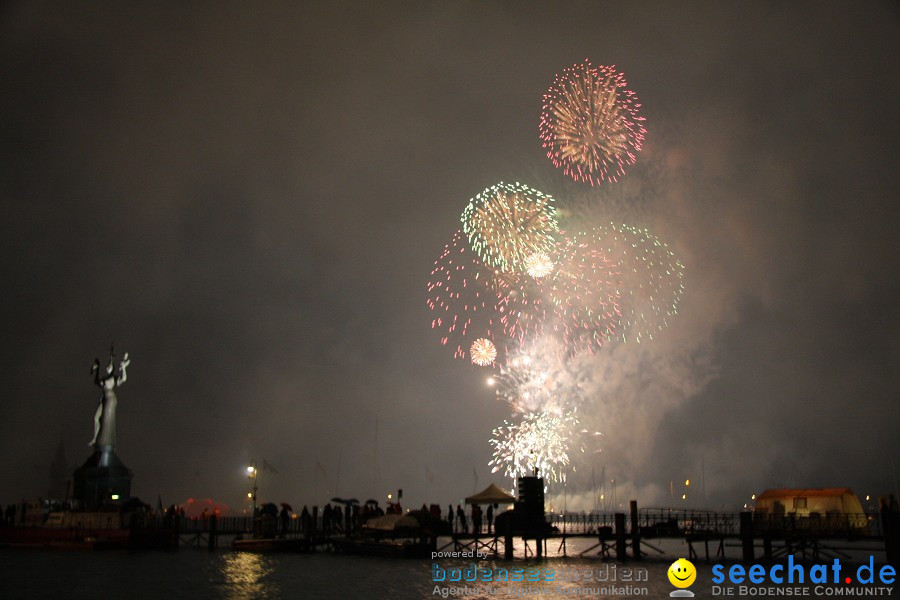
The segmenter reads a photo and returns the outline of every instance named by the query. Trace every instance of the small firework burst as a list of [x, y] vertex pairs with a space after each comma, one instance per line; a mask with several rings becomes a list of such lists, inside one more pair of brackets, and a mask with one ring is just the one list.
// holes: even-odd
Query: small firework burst
[[593, 67], [587, 59], [583, 64], [577, 64], [566, 69], [558, 75], [544, 97], [539, 129], [544, 148], [553, 164], [575, 180], [592, 184], [614, 181], [624, 173], [624, 166], [634, 164], [637, 152], [641, 150], [646, 131], [643, 125], [644, 118], [638, 115], [640, 106], [633, 91], [627, 89], [624, 74], [616, 71], [614, 66]]
[[550, 482], [560, 481], [564, 475], [562, 471], [569, 463], [569, 439], [578, 424], [578, 420], [573, 414], [557, 415], [540, 412], [524, 414], [518, 423], [504, 422], [503, 426], [495, 428], [490, 442], [494, 449], [493, 457], [489, 464], [494, 472], [502, 471], [504, 475], [513, 478], [523, 475], [529, 475], [537, 468], [540, 475]]
[[537, 279], [547, 276], [554, 270], [555, 264], [548, 254], [544, 252], [535, 252], [528, 257], [525, 262], [526, 272], [532, 277]]
[[472, 363], [481, 366], [489, 366], [494, 363], [497, 356], [497, 349], [493, 342], [486, 338], [477, 338], [472, 344], [470, 348], [470, 354]]
[[470, 200], [461, 217], [463, 229], [473, 249], [481, 261], [488, 266], [507, 273], [525, 273], [527, 258], [535, 253], [552, 251], [558, 226], [555, 217], [554, 198], [520, 183], [506, 184], [502, 182], [485, 190]]

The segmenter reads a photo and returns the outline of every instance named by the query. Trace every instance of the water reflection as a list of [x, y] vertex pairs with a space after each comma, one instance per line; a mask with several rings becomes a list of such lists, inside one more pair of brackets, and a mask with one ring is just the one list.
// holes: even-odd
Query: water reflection
[[272, 579], [273, 565], [271, 558], [264, 555], [245, 552], [234, 552], [226, 555], [222, 569], [225, 580], [225, 586], [226, 598], [237, 600], [256, 598], [275, 598], [279, 596], [278, 584]]

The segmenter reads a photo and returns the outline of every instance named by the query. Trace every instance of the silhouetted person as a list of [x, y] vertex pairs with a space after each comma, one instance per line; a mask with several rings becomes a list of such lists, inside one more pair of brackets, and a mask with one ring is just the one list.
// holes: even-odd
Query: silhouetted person
[[454, 512], [452, 506], [453, 505], [448, 505], [448, 510], [447, 519], [450, 529], [452, 533], [454, 529]]
[[468, 525], [466, 516], [464, 511], [460, 504], [458, 505], [456, 513], [461, 533], [468, 533]]
[[487, 534], [491, 534], [492, 530], [494, 514], [494, 509], [496, 505], [492, 504], [488, 506], [486, 513], [487, 525]]
[[289, 526], [290, 518], [290, 514], [286, 507], [283, 505], [279, 515], [282, 536], [286, 536]]
[[335, 506], [332, 511], [332, 522], [336, 529], [343, 530], [342, 520], [343, 522], [343, 514], [340, 506]]
[[472, 511], [473, 533], [478, 534], [481, 532], [482, 518], [482, 512], [479, 505], [472, 505]]
[[304, 505], [300, 516], [301, 526], [303, 533], [304, 537], [309, 537], [311, 533], [311, 516], [308, 510], [307, 506]]

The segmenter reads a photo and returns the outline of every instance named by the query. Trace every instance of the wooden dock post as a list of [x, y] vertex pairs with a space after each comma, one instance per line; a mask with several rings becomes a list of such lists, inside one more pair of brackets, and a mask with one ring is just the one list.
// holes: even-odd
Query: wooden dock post
[[897, 499], [891, 494], [887, 499], [881, 499], [881, 523], [884, 540], [886, 558], [888, 563], [896, 567], [900, 567], [900, 512], [898, 509]]
[[208, 543], [208, 550], [213, 551], [217, 546], [217, 518], [215, 513], [210, 516], [209, 520]]
[[630, 502], [632, 545], [632, 555], [635, 560], [640, 560], [641, 556], [640, 543], [640, 533], [639, 514], [637, 502], [635, 499], [630, 501]]
[[625, 513], [615, 513], [614, 517], [615, 519], [616, 554], [617, 561], [625, 561], [627, 558], [627, 545], [625, 525]]
[[743, 554], [742, 558], [744, 562], [752, 562], [754, 558], [753, 516], [752, 512], [745, 511], [740, 513], [740, 536]]

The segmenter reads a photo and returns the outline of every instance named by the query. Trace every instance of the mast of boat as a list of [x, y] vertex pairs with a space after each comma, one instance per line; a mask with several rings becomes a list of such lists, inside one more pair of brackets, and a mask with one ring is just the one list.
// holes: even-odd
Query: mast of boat
[[606, 492], [606, 475], [605, 464], [601, 471], [601, 492], [602, 508], [604, 512], [608, 512], [609, 504], [609, 499]]
[[701, 454], [701, 495], [704, 507], [706, 504], [705, 478], [705, 458], [703, 454]]
[[894, 481], [895, 493], [895, 498], [900, 498], [900, 486], [898, 486], [898, 482], [896, 465], [896, 461], [892, 457], [892, 469]]
[[340, 483], [341, 461], [341, 450], [339, 449], [336, 480], [336, 487], [335, 496], [340, 497]]
[[373, 466], [373, 488], [377, 494], [380, 489], [380, 477], [378, 465], [378, 418], [376, 415], [374, 423], [374, 437]]

